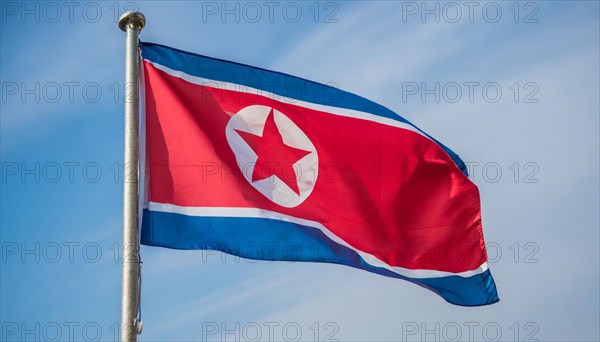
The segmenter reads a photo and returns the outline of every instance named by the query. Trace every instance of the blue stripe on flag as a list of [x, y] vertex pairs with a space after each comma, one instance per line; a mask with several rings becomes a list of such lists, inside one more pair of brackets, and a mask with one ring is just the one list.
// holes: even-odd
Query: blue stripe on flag
[[250, 259], [263, 260], [322, 262], [346, 265], [386, 276], [408, 280], [433, 291], [452, 304], [467, 306], [475, 306], [491, 304], [497, 302], [498, 298], [494, 281], [489, 270], [467, 278], [458, 276], [418, 279], [405, 277], [385, 269], [368, 264], [354, 250], [336, 243], [330, 239], [318, 229], [289, 222], [260, 218], [202, 217], [144, 210], [142, 227], [141, 244], [187, 250], [215, 250]]
[[402, 117], [385, 107], [367, 99], [331, 86], [319, 83], [282, 73], [196, 54], [153, 43], [140, 43], [143, 58], [150, 61], [193, 76], [246, 86], [288, 98], [323, 105], [360, 111], [406, 123], [416, 128], [443, 148], [463, 173], [468, 176], [466, 165], [456, 153]]

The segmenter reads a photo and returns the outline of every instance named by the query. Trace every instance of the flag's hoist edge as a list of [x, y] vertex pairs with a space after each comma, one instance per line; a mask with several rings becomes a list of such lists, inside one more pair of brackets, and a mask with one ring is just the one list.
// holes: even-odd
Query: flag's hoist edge
[[[494, 281], [486, 263], [474, 270], [456, 274], [431, 270], [412, 270], [391, 266], [372, 256], [349, 246], [319, 223], [258, 209], [249, 211], [238, 208], [187, 208], [165, 203], [149, 203], [142, 194], [144, 208], [141, 223], [141, 243], [147, 245], [183, 249], [217, 250], [249, 259], [267, 260], [324, 262], [341, 264], [388, 276], [407, 280], [429, 289], [451, 303], [464, 306], [488, 305], [499, 301]], [[258, 89], [277, 97], [291, 98], [318, 106], [334, 107], [340, 111], [348, 110], [360, 112], [365, 115], [378, 117], [376, 121], [406, 128], [417, 132], [427, 137], [444, 149], [463, 173], [467, 175], [466, 165], [454, 152], [403, 118], [385, 107], [354, 94], [333, 87], [281, 73], [237, 63], [204, 56], [152, 43], [140, 43], [143, 59], [150, 62], [156, 67], [175, 76], [188, 80], [197, 78], [203, 80], [202, 84], [237, 84], [252, 89]], [[238, 248], [250, 244], [257, 246], [269, 245], [274, 239], [273, 232], [280, 232], [282, 241], [290, 241], [300, 246], [311, 246], [310, 250], [300, 247], [294, 255], [275, 249], [266, 254], [256, 248]], [[297, 87], [290, 92], [288, 87], [272, 87], [284, 84], [301, 85], [304, 91], [297, 92]], [[262, 83], [253, 83], [249, 81], [257, 78], [259, 72]], [[140, 148], [144, 148], [145, 137], [140, 135]], [[144, 163], [144, 151], [142, 150], [140, 163]], [[267, 234], [262, 227], [270, 226]], [[144, 115], [144, 101], [141, 109]], [[145, 117], [140, 122], [144, 125]], [[142, 185], [142, 193], [146, 188]]]

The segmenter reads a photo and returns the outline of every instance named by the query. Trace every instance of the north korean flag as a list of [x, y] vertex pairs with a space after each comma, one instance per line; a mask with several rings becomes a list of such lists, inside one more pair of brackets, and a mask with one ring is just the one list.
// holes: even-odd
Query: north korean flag
[[141, 43], [144, 96], [140, 161], [144, 171], [142, 193], [143, 212], [141, 242], [146, 245], [183, 249], [217, 250], [250, 259], [323, 262], [341, 264], [386, 276], [408, 280], [431, 290], [453, 304], [468, 306], [487, 305], [498, 301], [495, 284], [488, 267], [483, 232], [478, 188], [467, 177], [465, 165], [455, 153], [394, 112], [376, 103], [337, 88], [281, 73], [199, 55], [155, 44]]

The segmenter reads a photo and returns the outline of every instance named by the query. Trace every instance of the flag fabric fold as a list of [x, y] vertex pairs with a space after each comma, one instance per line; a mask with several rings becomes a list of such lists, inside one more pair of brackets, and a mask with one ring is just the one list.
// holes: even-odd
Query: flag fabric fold
[[488, 267], [482, 229], [479, 191], [468, 178], [465, 165], [454, 152], [391, 110], [359, 96], [340, 90], [333, 84], [325, 85], [281, 73], [199, 55], [152, 43], [141, 43], [144, 76], [145, 136], [140, 138], [145, 172], [145, 186], [141, 244], [171, 248], [216, 250], [251, 259], [324, 262], [342, 264], [386, 276], [408, 280], [433, 291], [450, 303], [466, 306], [487, 305], [498, 301], [495, 284]]

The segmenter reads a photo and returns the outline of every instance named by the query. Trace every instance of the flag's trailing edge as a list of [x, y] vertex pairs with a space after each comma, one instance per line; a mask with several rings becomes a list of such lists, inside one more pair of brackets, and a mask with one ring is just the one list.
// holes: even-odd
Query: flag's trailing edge
[[199, 55], [152, 43], [141, 43], [144, 73], [145, 145], [141, 145], [146, 177], [141, 242], [146, 245], [183, 249], [217, 250], [251, 259], [326, 262], [346, 265], [391, 277], [404, 279], [430, 289], [451, 303], [466, 306], [488, 305], [499, 301], [495, 284], [488, 267], [482, 228], [478, 188], [467, 178], [465, 165], [454, 152], [387, 108], [361, 97], [336, 88], [281, 73]]

